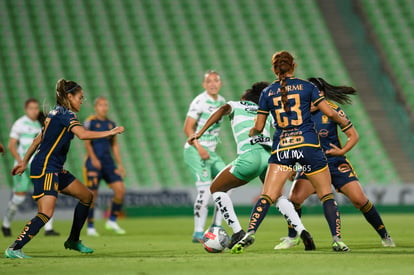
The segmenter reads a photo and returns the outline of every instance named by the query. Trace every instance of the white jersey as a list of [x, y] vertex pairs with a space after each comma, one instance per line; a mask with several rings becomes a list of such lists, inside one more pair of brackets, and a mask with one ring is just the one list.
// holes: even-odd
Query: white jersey
[[39, 121], [33, 121], [25, 115], [20, 118], [16, 120], [11, 129], [9, 137], [18, 140], [18, 144], [17, 151], [19, 155], [23, 158], [26, 152], [32, 143], [34, 138], [41, 132], [41, 125]]
[[269, 116], [266, 122], [263, 132], [259, 135], [251, 137], [248, 136], [250, 129], [254, 126], [256, 115], [257, 115], [258, 105], [253, 102], [249, 101], [229, 101], [228, 103], [232, 109], [229, 115], [234, 138], [237, 144], [237, 152], [239, 155], [251, 150], [258, 148], [268, 147], [269, 151], [272, 146], [272, 141], [270, 135], [271, 119]]
[[[220, 107], [225, 104], [225, 98], [219, 95], [216, 101], [205, 91], [199, 95], [194, 99], [190, 105], [189, 110], [187, 116], [191, 117], [197, 120], [196, 125], [196, 133], [200, 130], [206, 122], [209, 117], [214, 111]], [[215, 151], [217, 144], [219, 140], [219, 135], [222, 119], [209, 128], [203, 135], [199, 140], [199, 143], [207, 148], [212, 151]], [[186, 141], [185, 148], [191, 147]]]

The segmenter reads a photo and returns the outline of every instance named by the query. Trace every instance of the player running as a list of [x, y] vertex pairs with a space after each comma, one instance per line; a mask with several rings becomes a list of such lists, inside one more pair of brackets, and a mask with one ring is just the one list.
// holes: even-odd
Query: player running
[[[97, 199], [100, 180], [103, 179], [114, 192], [114, 196], [112, 202], [110, 215], [105, 225], [105, 228], [121, 235], [127, 233], [117, 224], [117, 218], [121, 212], [124, 198], [125, 190], [123, 179], [125, 176], [125, 170], [122, 163], [119, 146], [115, 135], [110, 137], [85, 141], [87, 153], [87, 158], [84, 164], [84, 180], [87, 186], [92, 192], [94, 196], [94, 200], [89, 210], [87, 236], [100, 236], [94, 226], [94, 205]], [[89, 117], [84, 123], [85, 128], [92, 131], [108, 131], [112, 129], [116, 126], [114, 122], [107, 117], [109, 107], [108, 100], [104, 97], [99, 97], [94, 100], [95, 115]], [[114, 158], [116, 162], [115, 166]]]
[[[16, 165], [21, 162], [24, 155], [36, 136], [42, 131], [42, 123], [45, 121], [40, 121], [40, 110], [38, 100], [31, 98], [26, 100], [24, 105], [25, 115], [16, 120], [13, 125], [10, 132], [10, 137], [8, 147], [15, 160], [13, 165]], [[2, 226], [2, 232], [5, 237], [9, 237], [12, 235], [11, 228], [11, 223], [18, 209], [18, 206], [22, 204], [25, 200], [27, 192], [32, 190], [32, 185], [30, 179], [30, 173], [25, 173], [20, 177], [13, 177], [13, 194], [8, 204], [5, 216], [4, 215]], [[53, 230], [53, 219], [50, 219], [45, 225], [45, 236], [56, 236], [60, 234]]]
[[318, 196], [323, 205], [324, 212], [333, 238], [333, 251], [349, 251], [349, 249], [341, 239], [341, 226], [339, 212], [331, 188], [331, 180], [326, 158], [323, 153], [311, 118], [310, 108], [312, 103], [316, 106], [326, 115], [341, 125], [342, 130], [346, 130], [353, 125], [345, 119], [339, 116], [327, 103], [314, 84], [294, 77], [293, 73], [296, 65], [292, 55], [285, 51], [274, 53], [272, 60], [272, 68], [278, 79], [261, 93], [255, 125], [250, 131], [249, 136], [256, 136], [263, 131], [269, 112], [274, 117], [276, 130], [273, 140], [272, 154], [269, 160], [269, 164], [263, 188], [262, 194], [253, 208], [247, 232], [244, 238], [232, 248], [232, 253], [240, 253], [255, 241], [255, 235], [269, 208], [282, 193], [282, 189], [291, 172], [296, 169], [296, 163], [300, 164], [316, 190]]
[[32, 155], [37, 151], [31, 163], [30, 175], [34, 187], [33, 198], [38, 204], [38, 214], [25, 225], [21, 233], [14, 242], [4, 252], [6, 258], [31, 258], [23, 253], [21, 249], [32, 239], [52, 216], [55, 208], [58, 192], [80, 199], [75, 208], [73, 222], [69, 237], [64, 244], [64, 248], [76, 250], [82, 253], [92, 253], [93, 249], [83, 245], [79, 238], [82, 227], [86, 220], [93, 197], [92, 193], [77, 179], [68, 171], [63, 169], [71, 141], [75, 135], [80, 139], [95, 139], [109, 137], [124, 132], [124, 127], [117, 127], [107, 131], [99, 132], [86, 130], [80, 123], [74, 112], [79, 112], [83, 101], [83, 90], [76, 82], [60, 79], [56, 85], [56, 96], [57, 106], [48, 114], [43, 131], [33, 140], [22, 161], [11, 170], [13, 175], [22, 174], [26, 169]]
[[[220, 211], [224, 219], [231, 228], [234, 233], [228, 246], [230, 249], [245, 236], [245, 232], [241, 227], [238, 219], [235, 213], [231, 199], [227, 192], [231, 189], [244, 185], [255, 178], [259, 176], [262, 181], [264, 180], [272, 145], [270, 134], [271, 121], [267, 118], [263, 133], [249, 138], [248, 133], [253, 126], [257, 112], [259, 99], [261, 91], [270, 84], [266, 82], [258, 82], [253, 85], [251, 89], [246, 90], [239, 101], [230, 101], [226, 104], [222, 106], [211, 115], [200, 131], [189, 138], [188, 141], [191, 145], [194, 140], [200, 138], [207, 129], [216, 122], [221, 120], [223, 116], [228, 115], [230, 119], [234, 138], [237, 144], [237, 149], [238, 157], [230, 164], [220, 172], [218, 176], [214, 179], [210, 188], [211, 193], [216, 206]], [[279, 210], [295, 228], [305, 244], [305, 250], [314, 250], [315, 246], [312, 237], [305, 229], [299, 217], [295, 212], [293, 205], [284, 196], [280, 196], [277, 201], [276, 206]]]
[[[388, 233], [380, 216], [374, 205], [370, 202], [363, 190], [359, 182], [356, 174], [352, 166], [345, 155], [348, 152], [357, 144], [359, 137], [356, 129], [352, 126], [345, 131], [347, 138], [346, 142], [342, 147], [338, 133], [338, 124], [322, 113], [317, 106], [312, 105], [311, 109], [312, 115], [312, 120], [318, 133], [322, 148], [327, 158], [331, 177], [332, 184], [338, 192], [342, 193], [349, 198], [353, 205], [360, 210], [368, 222], [380, 236], [383, 247], [395, 247], [395, 244]], [[351, 87], [331, 85], [322, 78], [310, 78], [309, 80], [317, 86], [321, 94], [328, 100], [336, 101], [341, 104], [348, 104], [352, 102], [348, 95], [356, 94], [356, 90]], [[297, 212], [301, 217], [301, 204], [311, 195], [315, 192], [314, 188], [308, 179], [305, 174], [298, 174], [296, 180], [292, 186], [289, 198], [294, 205]], [[286, 249], [296, 246], [300, 241], [295, 230], [289, 224], [288, 237], [281, 238], [282, 242], [276, 245], [274, 249]], [[340, 116], [347, 117], [343, 110], [332, 102], [327, 102]]]
[[[197, 194], [194, 205], [194, 232], [192, 238], [192, 242], [197, 243], [202, 239], [205, 225], [208, 213], [208, 205], [211, 195], [209, 190], [213, 178], [225, 167], [225, 163], [215, 151], [219, 138], [219, 134], [222, 121], [218, 121], [207, 130], [203, 137], [195, 141], [192, 146], [186, 142], [184, 149], [184, 160], [194, 177], [197, 190]], [[216, 71], [208, 71], [204, 74], [203, 85], [205, 91], [197, 96], [190, 105], [184, 125], [184, 132], [188, 138], [201, 129], [212, 112], [227, 102], [219, 94], [222, 84], [220, 76]], [[221, 224], [221, 215], [214, 215], [213, 224], [217, 225]]]

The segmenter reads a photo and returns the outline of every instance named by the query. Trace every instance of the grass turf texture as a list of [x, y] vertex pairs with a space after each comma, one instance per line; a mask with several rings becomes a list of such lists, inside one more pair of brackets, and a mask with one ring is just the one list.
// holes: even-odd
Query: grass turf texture
[[[235, 255], [226, 250], [220, 254], [210, 254], [204, 251], [202, 244], [191, 244], [193, 222], [191, 217], [179, 217], [133, 218], [121, 220], [120, 223], [127, 232], [123, 237], [104, 230], [104, 221], [97, 221], [96, 228], [102, 234], [100, 238], [87, 237], [84, 230], [81, 238], [86, 245], [96, 249], [92, 255], [84, 255], [74, 251], [64, 249], [63, 244], [70, 227], [70, 221], [55, 221], [55, 229], [64, 235], [55, 237], [45, 237], [43, 230], [22, 250], [34, 259], [12, 259], [0, 258], [0, 274], [115, 274], [293, 274], [412, 274], [414, 266], [414, 214], [385, 214], [383, 219], [397, 246], [396, 248], [383, 248], [378, 236], [361, 215], [343, 215], [342, 219], [344, 240], [352, 251], [348, 253], [339, 253], [331, 251], [331, 240], [327, 224], [322, 215], [310, 215], [303, 218], [304, 223], [313, 236], [317, 247], [316, 251], [304, 251], [303, 244], [288, 250], [273, 251], [274, 245], [279, 242], [280, 237], [286, 236], [287, 231], [283, 218], [279, 215], [268, 215], [256, 236], [256, 243], [247, 249], [243, 254]], [[24, 224], [24, 221], [15, 221], [12, 228], [13, 235], [17, 235]], [[0, 237], [0, 247], [2, 251], [15, 239]], [[243, 215], [240, 219], [243, 226], [247, 225], [248, 217]], [[230, 235], [232, 230], [226, 228]]]

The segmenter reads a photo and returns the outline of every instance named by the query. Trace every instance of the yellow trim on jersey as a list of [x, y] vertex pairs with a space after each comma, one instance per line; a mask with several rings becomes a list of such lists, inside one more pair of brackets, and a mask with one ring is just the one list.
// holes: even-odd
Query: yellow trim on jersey
[[33, 199], [36, 200], [44, 196], [46, 194], [42, 193], [41, 194], [36, 196], [32, 196]]
[[57, 145], [60, 141], [62, 137], [66, 130], [66, 127], [63, 128], [63, 129], [56, 140], [49, 152], [46, 156], [44, 163], [43, 169], [41, 174], [37, 176], [32, 176], [31, 174], [30, 178], [40, 178], [44, 176], [48, 161], [50, 156]]
[[322, 96], [320, 97], [314, 101], [313, 102], [314, 105], [316, 106], [321, 102], [326, 99], [324, 98], [326, 97]]
[[269, 115], [268, 114], [270, 113], [267, 111], [261, 110], [257, 110], [257, 114]]
[[328, 165], [326, 165], [326, 166], [316, 171], [309, 173], [303, 173], [307, 176], [310, 176], [324, 171], [324, 170], [328, 169]]
[[310, 147], [320, 148], [320, 144], [319, 143], [317, 144], [301, 144], [293, 146], [286, 147], [276, 150], [272, 151], [271, 154], [274, 154], [278, 152], [287, 150], [292, 149], [294, 149], [307, 146]]
[[77, 126], [81, 126], [82, 124], [78, 121], [73, 121], [75, 122], [71, 122], [67, 130], [69, 132], [73, 127]]
[[353, 125], [350, 121], [345, 127], [341, 128], [342, 132], [344, 132], [350, 129], [350, 127], [351, 129]]

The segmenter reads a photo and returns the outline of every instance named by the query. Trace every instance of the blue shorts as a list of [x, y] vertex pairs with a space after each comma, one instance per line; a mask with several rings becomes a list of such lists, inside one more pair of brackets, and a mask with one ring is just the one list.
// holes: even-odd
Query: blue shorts
[[327, 160], [325, 156], [320, 147], [302, 146], [304, 147], [300, 147], [276, 152], [272, 152], [272, 154], [269, 160], [269, 164], [278, 164], [286, 167], [290, 170], [296, 171], [297, 163], [298, 163], [302, 166], [302, 170], [305, 174], [310, 175], [314, 174], [319, 172], [327, 167]]
[[52, 195], [56, 197], [58, 196], [58, 193], [72, 183], [76, 179], [69, 171], [63, 170], [59, 172], [54, 172], [46, 173], [41, 177], [31, 177], [32, 182], [34, 186], [34, 191], [32, 197], [35, 201], [46, 195]]
[[115, 164], [112, 159], [103, 161], [101, 159], [101, 164], [102, 166], [100, 170], [96, 169], [92, 164], [90, 158], [88, 158], [85, 163], [84, 168], [84, 180], [88, 188], [92, 190], [98, 190], [100, 179], [104, 179], [107, 184], [110, 184], [119, 181], [123, 181], [121, 176], [115, 172], [117, 168]]
[[[340, 192], [342, 187], [346, 185], [348, 183], [354, 181], [359, 181], [355, 172], [351, 164], [345, 159], [341, 160], [331, 161], [328, 162], [331, 178], [332, 184], [337, 191]], [[298, 177], [298, 179], [307, 179], [307, 177], [303, 174]]]

